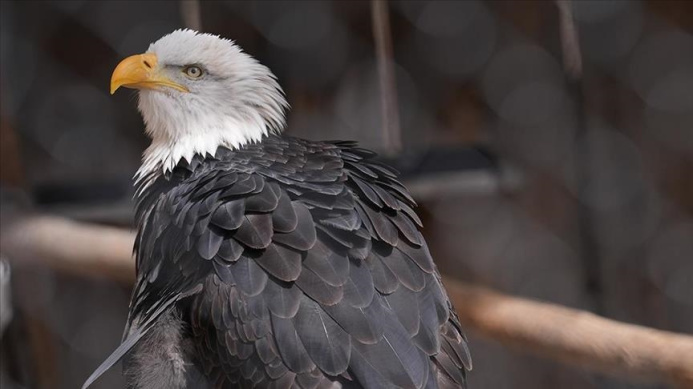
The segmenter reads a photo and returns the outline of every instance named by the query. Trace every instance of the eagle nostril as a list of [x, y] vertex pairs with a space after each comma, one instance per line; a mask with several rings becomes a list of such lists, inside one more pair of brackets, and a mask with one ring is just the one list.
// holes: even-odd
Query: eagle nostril
[[151, 69], [152, 67], [150, 63], [146, 60], [144, 60], [143, 63], [146, 68]]

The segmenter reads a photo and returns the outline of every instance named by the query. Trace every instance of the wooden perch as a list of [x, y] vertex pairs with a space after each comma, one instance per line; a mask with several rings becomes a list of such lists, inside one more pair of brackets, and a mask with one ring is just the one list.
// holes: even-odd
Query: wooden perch
[[32, 216], [24, 218], [14, 218], [10, 216], [2, 224], [0, 231], [0, 251], [10, 259], [16, 266], [37, 264], [46, 265], [63, 272], [72, 274], [108, 278], [124, 282], [133, 282], [135, 278], [133, 251], [134, 233], [123, 229], [92, 224], [81, 223], [58, 217], [42, 216]]
[[[672, 383], [681, 388], [693, 388], [693, 337], [610, 320], [582, 311], [505, 295], [484, 288], [467, 285], [451, 278], [444, 278], [445, 284], [465, 329], [525, 352], [541, 355], [575, 366], [632, 379], [662, 380]], [[134, 278], [134, 262], [131, 255], [134, 237], [132, 232], [114, 228], [75, 222], [55, 217], [35, 216], [3, 224], [0, 234], [0, 250], [18, 266], [38, 262], [68, 273], [106, 277], [129, 282]]]
[[693, 388], [693, 337], [610, 320], [585, 311], [505, 295], [485, 288], [467, 285], [449, 278], [444, 278], [445, 285], [464, 327], [474, 331], [478, 334], [519, 350], [537, 354], [575, 366], [631, 379], [667, 381], [681, 388]]

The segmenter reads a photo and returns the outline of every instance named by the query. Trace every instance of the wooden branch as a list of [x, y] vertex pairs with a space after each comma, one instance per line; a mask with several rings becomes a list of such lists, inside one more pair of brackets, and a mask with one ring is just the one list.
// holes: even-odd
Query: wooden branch
[[134, 236], [132, 232], [117, 228], [76, 222], [62, 218], [46, 216], [32, 216], [20, 218], [10, 217], [4, 220], [0, 229], [0, 251], [17, 266], [30, 265], [47, 266], [66, 273], [96, 277], [105, 277], [124, 282], [134, 282], [134, 260], [132, 256]]
[[[693, 388], [693, 337], [609, 320], [584, 311], [509, 296], [480, 287], [471, 286], [450, 278], [445, 278], [444, 282], [465, 329], [527, 353], [537, 354], [572, 365], [629, 379], [666, 381], [684, 388]], [[107, 277], [129, 282], [133, 280], [134, 268], [131, 253], [134, 237], [132, 232], [114, 228], [80, 223], [53, 217], [35, 216], [3, 224], [0, 233], [0, 250], [18, 266], [26, 263], [48, 265], [58, 270], [74, 274]]]
[[681, 388], [693, 388], [693, 337], [610, 320], [590, 313], [553, 304], [543, 303], [509, 296], [480, 287], [470, 286], [446, 277], [444, 282], [464, 327], [474, 331], [480, 335], [522, 351], [537, 354], [575, 366], [631, 379], [668, 381]]

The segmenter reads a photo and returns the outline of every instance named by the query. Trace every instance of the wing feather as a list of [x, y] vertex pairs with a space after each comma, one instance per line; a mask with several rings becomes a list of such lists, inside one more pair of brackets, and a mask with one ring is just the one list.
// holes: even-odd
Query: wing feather
[[316, 242], [316, 233], [314, 221], [308, 208], [300, 202], [294, 201], [292, 205], [297, 217], [298, 221], [296, 228], [292, 232], [286, 233], [278, 233], [274, 234], [273, 239], [276, 242], [281, 243], [289, 247], [302, 251], [310, 250]]
[[311, 270], [309, 269], [304, 269], [296, 281], [296, 285], [308, 296], [312, 299], [324, 305], [333, 305], [341, 301], [344, 296], [344, 288], [341, 286], [333, 286], [327, 283]]
[[299, 335], [292, 319], [282, 318], [272, 314], [272, 325], [274, 337], [279, 352], [282, 357], [284, 363], [292, 372], [299, 373], [311, 371], [316, 366], [307, 351], [302, 339]]
[[359, 379], [370, 377], [376, 370], [382, 378], [378, 380], [382, 387], [394, 387], [417, 389], [423, 387], [430, 368], [427, 356], [413, 345], [407, 332], [392, 314], [380, 318], [384, 328], [384, 334], [381, 340], [374, 344], [363, 344], [359, 342], [354, 342], [353, 352], [356, 356], [351, 366]]
[[268, 281], [268, 274], [260, 268], [254, 260], [247, 258], [241, 258], [230, 266], [230, 272], [234, 275], [234, 279], [241, 292], [250, 297], [256, 296], [263, 291]]
[[300, 289], [292, 283], [277, 282], [273, 280], [270, 280], [264, 294], [265, 300], [269, 310], [274, 316], [285, 319], [293, 317], [298, 310], [302, 293]]
[[270, 274], [280, 280], [285, 281], [295, 281], [303, 271], [301, 266], [302, 256], [299, 251], [277, 244], [270, 244], [262, 253], [257, 255], [254, 259], [258, 264]]
[[303, 296], [299, 310], [293, 321], [297, 332], [303, 343], [308, 354], [319, 368], [329, 375], [336, 376], [346, 371], [349, 363], [351, 348], [351, 338], [323, 309], [318, 303], [311, 299]]
[[321, 242], [317, 242], [313, 249], [308, 252], [303, 262], [303, 267], [312, 271], [326, 283], [332, 286], [341, 286], [346, 283], [350, 273], [349, 268], [350, 268], [349, 261], [347, 257], [329, 249], [328, 246]]

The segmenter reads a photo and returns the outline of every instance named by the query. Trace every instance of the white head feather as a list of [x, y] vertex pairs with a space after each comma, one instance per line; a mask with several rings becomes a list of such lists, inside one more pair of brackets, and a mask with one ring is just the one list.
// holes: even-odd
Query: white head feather
[[[219, 145], [233, 149], [260, 140], [263, 136], [283, 130], [285, 123], [285, 111], [288, 107], [284, 94], [271, 71], [249, 55], [245, 53], [232, 41], [215, 36], [186, 29], [172, 32], [151, 44], [147, 52], [156, 54], [159, 67], [166, 70], [170, 78], [188, 88], [188, 93], [167, 88], [160, 90], [140, 89], [138, 106], [146, 126], [146, 133], [153, 139], [150, 147], [144, 152], [142, 165], [135, 176], [138, 180], [149, 176], [153, 173], [170, 171], [183, 158], [190, 161], [195, 154], [214, 154]], [[184, 77], [180, 69], [188, 65], [198, 65], [203, 71], [203, 77], [193, 80]]]

